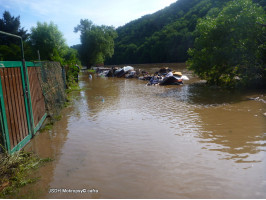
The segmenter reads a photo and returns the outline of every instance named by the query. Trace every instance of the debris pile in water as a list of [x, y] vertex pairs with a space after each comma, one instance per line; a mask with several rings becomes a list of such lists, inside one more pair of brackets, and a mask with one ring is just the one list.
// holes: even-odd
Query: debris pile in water
[[104, 77], [133, 78], [137, 78], [141, 80], [149, 81], [147, 85], [178, 85], [183, 84], [183, 80], [189, 80], [189, 78], [181, 73], [182, 72], [175, 72], [168, 68], [162, 68], [158, 71], [151, 75], [145, 71], [139, 69], [137, 70], [130, 66], [126, 66], [122, 68], [112, 67], [113, 68], [97, 67], [93, 69], [97, 72], [97, 76]]

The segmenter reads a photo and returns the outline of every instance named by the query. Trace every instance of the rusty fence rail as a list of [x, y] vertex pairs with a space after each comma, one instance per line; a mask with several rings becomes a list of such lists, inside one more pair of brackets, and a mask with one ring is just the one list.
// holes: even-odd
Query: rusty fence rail
[[26, 70], [23, 71], [23, 66], [22, 62], [10, 61], [0, 62], [0, 111], [1, 109], [0, 118], [0, 138], [2, 141], [2, 146], [10, 153], [17, 151], [24, 147], [36, 133], [40, 128], [46, 117], [45, 102], [41, 87], [40, 78], [41, 63], [25, 62]]

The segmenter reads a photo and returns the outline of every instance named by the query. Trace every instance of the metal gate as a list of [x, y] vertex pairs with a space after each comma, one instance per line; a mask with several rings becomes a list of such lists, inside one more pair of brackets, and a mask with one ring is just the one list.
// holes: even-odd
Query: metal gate
[[24, 70], [22, 62], [5, 61], [0, 63], [0, 102], [1, 114], [0, 112], [1, 132], [4, 146], [9, 153], [12, 153], [19, 150], [26, 145], [39, 129], [44, 121], [47, 115], [45, 111], [45, 103], [39, 78], [41, 63], [26, 62]]

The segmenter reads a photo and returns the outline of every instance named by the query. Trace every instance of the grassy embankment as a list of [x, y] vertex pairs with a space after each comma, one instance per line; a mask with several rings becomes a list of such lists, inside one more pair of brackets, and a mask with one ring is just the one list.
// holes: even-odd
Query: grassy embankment
[[42, 166], [46, 163], [52, 161], [50, 158], [41, 159], [36, 155], [32, 153], [28, 152], [20, 151], [10, 155], [6, 152], [0, 155], [0, 198], [8, 198], [8, 197], [17, 193], [21, 187], [25, 186], [25, 185], [33, 183], [39, 180], [39, 178], [29, 178], [32, 171], [37, 169], [41, 166]]

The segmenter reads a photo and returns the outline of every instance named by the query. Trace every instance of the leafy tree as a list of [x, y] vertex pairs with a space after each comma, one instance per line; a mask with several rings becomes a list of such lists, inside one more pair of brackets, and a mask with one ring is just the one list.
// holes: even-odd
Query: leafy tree
[[81, 36], [80, 37], [81, 41], [81, 45], [79, 48], [81, 59], [86, 66], [90, 66], [94, 64], [104, 63], [105, 59], [108, 58], [112, 57], [114, 53], [114, 40], [117, 36], [117, 34], [113, 27], [107, 26], [101, 25], [103, 26], [97, 26], [87, 19], [83, 20], [81, 18], [80, 23], [77, 27], [74, 28], [74, 32], [81, 32]]
[[76, 49], [70, 48], [66, 45], [65, 39], [63, 38], [63, 34], [59, 31], [57, 26], [54, 23], [50, 22], [50, 24], [38, 22], [36, 28], [31, 28], [32, 34], [31, 32], [30, 40], [32, 44], [35, 51], [36, 52], [39, 50], [42, 61], [43, 60], [57, 61], [64, 65], [66, 70], [67, 86], [70, 87], [74, 85], [78, 82], [79, 67], [76, 65], [81, 63], [78, 58], [78, 53]]
[[65, 63], [67, 64], [76, 65], [74, 64], [79, 64], [79, 65], [81, 64], [78, 58], [78, 51], [76, 49], [72, 48], [67, 48], [67, 50], [64, 56]]
[[[3, 17], [4, 18], [0, 19], [0, 30], [6, 32], [13, 34], [18, 35], [22, 37], [23, 41], [26, 41], [29, 35], [26, 30], [23, 29], [25, 28], [21, 28], [20, 21], [20, 16], [17, 17], [11, 16], [10, 12], [6, 11], [3, 13]], [[3, 45], [8, 45], [12, 43], [15, 44], [19, 43], [17, 42], [19, 41], [15, 38], [3, 36], [1, 36], [0, 39], [0, 44]]]
[[47, 22], [42, 23], [38, 22], [36, 27], [32, 27], [31, 32], [32, 32], [30, 38], [31, 43], [35, 52], [39, 51], [42, 60], [58, 61], [62, 63], [64, 61], [63, 58], [66, 53], [68, 47], [67, 47], [64, 37], [63, 39], [63, 34], [59, 31], [57, 25], [56, 25], [52, 22], [50, 22], [50, 24], [45, 23]]
[[[27, 40], [29, 35], [26, 30], [23, 29], [25, 28], [21, 28], [20, 21], [20, 16], [16, 17], [12, 16], [11, 15], [8, 11], [3, 12], [3, 17], [4, 18], [0, 19], [0, 30], [9, 33], [21, 36], [24, 44], [25, 56], [27, 59], [32, 58], [30, 53], [30, 49], [31, 49], [29, 45], [26, 41]], [[19, 39], [4, 35], [0, 34], [0, 60], [20, 60], [21, 58], [20, 40]]]
[[234, 0], [236, 1], [229, 2], [218, 15], [217, 17], [208, 16], [204, 19], [200, 20], [197, 26], [196, 31], [198, 37], [195, 41], [194, 48], [189, 50], [190, 57], [189, 62], [189, 68], [202, 78], [207, 80], [210, 84], [223, 85], [234, 85], [238, 79], [242, 83], [247, 84], [256, 79], [265, 79], [265, 56], [266, 40], [265, 36], [266, 32], [266, 28], [260, 25], [266, 21], [265, 15], [265, 11], [250, 0]]
[[15, 44], [11, 44], [9, 45], [0, 45], [0, 60], [5, 61], [10, 61], [18, 59], [21, 59], [21, 47]]

